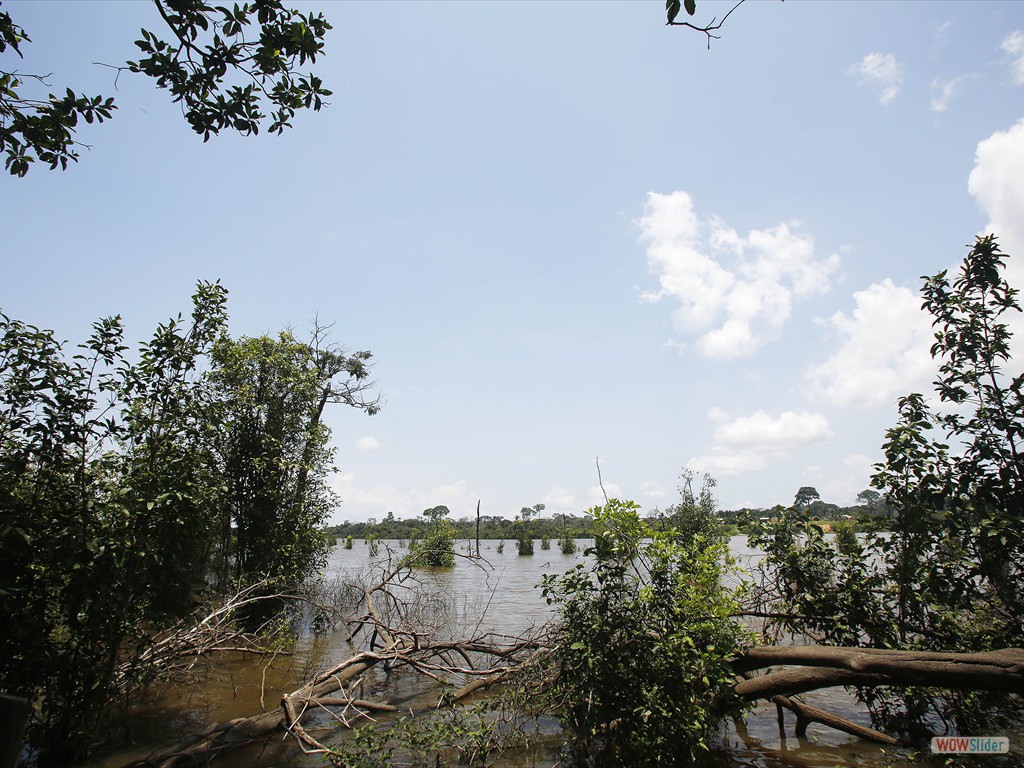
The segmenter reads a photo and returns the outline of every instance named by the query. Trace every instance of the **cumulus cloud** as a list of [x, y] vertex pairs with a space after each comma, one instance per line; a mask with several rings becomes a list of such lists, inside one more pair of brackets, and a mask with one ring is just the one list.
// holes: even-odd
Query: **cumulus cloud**
[[761, 410], [749, 415], [730, 419], [724, 412], [714, 407], [708, 417], [719, 423], [714, 432], [714, 440], [710, 452], [687, 461], [687, 467], [698, 472], [706, 472], [718, 477], [763, 470], [787, 457], [798, 448], [830, 439], [832, 434], [826, 417], [819, 413], [786, 411], [775, 417]]
[[895, 285], [887, 279], [854, 294], [856, 306], [852, 313], [837, 312], [822, 321], [838, 338], [838, 347], [833, 355], [808, 371], [809, 393], [834, 405], [866, 408], [888, 404], [911, 391], [929, 391], [937, 369], [928, 351], [934, 340], [929, 318], [921, 308], [921, 298], [915, 291]]
[[894, 55], [890, 53], [873, 52], [868, 54], [858, 63], [851, 66], [847, 72], [852, 75], [858, 77], [860, 84], [873, 87], [878, 89], [880, 103], [886, 105], [893, 101], [900, 91], [903, 77], [903, 68]]
[[990, 219], [985, 231], [997, 233], [1005, 251], [1017, 254], [1024, 254], [1024, 162], [1024, 118], [1005, 131], [997, 131], [979, 143], [976, 151], [975, 166], [970, 175], [968, 183], [969, 191]]
[[817, 260], [811, 237], [794, 232], [795, 223], [782, 223], [765, 230], [753, 230], [743, 237], [715, 216], [702, 221], [695, 211], [692, 197], [684, 191], [667, 194], [649, 193], [643, 216], [636, 222], [646, 243], [649, 270], [658, 276], [659, 290], [642, 292], [641, 299], [654, 303], [668, 298], [681, 304], [672, 314], [674, 328], [681, 336], [696, 337], [696, 347], [703, 356], [726, 359], [746, 356], [778, 336], [790, 315], [793, 299], [827, 291], [839, 264], [838, 254]]
[[356, 441], [355, 446], [356, 450], [361, 451], [373, 451], [381, 449], [381, 444], [375, 437], [369, 436], [365, 436]]
[[1014, 59], [1012, 66], [1012, 70], [1014, 79], [1017, 84], [1024, 85], [1024, 31], [1017, 30], [1008, 34], [1001, 44], [1001, 49]]
[[[1024, 117], [1008, 130], [996, 132], [978, 144], [974, 168], [969, 176], [968, 189], [989, 219], [984, 232], [997, 234], [1002, 251], [1013, 256], [1006, 261], [1005, 276], [1010, 285], [1019, 289], [1024, 288], [1024, 201]], [[1008, 323], [1014, 334], [1012, 350], [1016, 360], [1024, 359], [1024, 317], [1019, 313], [1012, 313]], [[1024, 46], [1024, 33], [1019, 33], [1022, 38], [1020, 45]]]

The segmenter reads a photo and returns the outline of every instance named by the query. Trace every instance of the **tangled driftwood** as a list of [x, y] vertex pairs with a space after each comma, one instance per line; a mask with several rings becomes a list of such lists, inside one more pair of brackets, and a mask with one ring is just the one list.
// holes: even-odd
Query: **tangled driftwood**
[[[356, 688], [363, 675], [376, 667], [407, 669], [445, 686], [428, 708], [458, 703], [478, 691], [499, 682], [520, 665], [551, 649], [539, 635], [515, 637], [484, 634], [468, 640], [446, 639], [421, 622], [403, 589], [413, 577], [411, 571], [389, 564], [372, 587], [352, 585], [362, 611], [348, 622], [351, 640], [361, 642], [361, 650], [282, 697], [278, 709], [217, 724], [130, 765], [165, 768], [206, 762], [215, 756], [277, 733], [290, 734], [306, 753], [335, 754], [334, 750], [307, 730], [306, 724], [317, 712], [346, 728], [373, 719], [373, 714], [398, 712], [394, 702], [368, 700], [356, 695]], [[796, 713], [798, 735], [802, 735], [809, 723], [818, 722], [871, 741], [895, 745], [893, 737], [791, 698], [813, 690], [838, 686], [914, 686], [1024, 693], [1024, 650], [1011, 648], [983, 653], [946, 653], [834, 647], [776, 645], [751, 647], [732, 661], [737, 677], [734, 693], [749, 701], [768, 700], [782, 708]], [[222, 609], [195, 629], [182, 632], [153, 649], [174, 664], [187, 664], [188, 632], [201, 633], [227, 622], [229, 611]], [[250, 640], [228, 634], [204, 646], [250, 648]]]

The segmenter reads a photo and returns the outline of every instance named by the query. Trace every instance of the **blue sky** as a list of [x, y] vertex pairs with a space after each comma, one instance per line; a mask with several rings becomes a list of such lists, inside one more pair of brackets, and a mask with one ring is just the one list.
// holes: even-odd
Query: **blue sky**
[[[35, 167], [25, 179], [0, 178], [4, 238], [0, 306], [8, 314], [80, 341], [96, 318], [120, 312], [135, 340], [187, 306], [196, 280], [220, 279], [230, 290], [231, 331], [237, 336], [305, 329], [314, 316], [335, 324], [335, 340], [353, 349], [371, 349], [386, 408], [374, 418], [338, 408], [329, 414], [337, 451], [338, 521], [411, 515], [444, 503], [459, 517], [481, 511], [510, 517], [527, 504], [546, 503], [549, 512], [580, 512], [600, 500], [594, 463], [599, 456], [607, 490], [650, 507], [672, 504], [681, 468], [714, 474], [722, 507], [790, 504], [797, 487], [813, 484], [825, 500], [846, 505], [865, 487], [900, 395], [930, 389], [929, 328], [919, 309], [919, 277], [955, 265], [976, 233], [994, 229], [1008, 253], [1024, 253], [1024, 3], [748, 2], [736, 11], [708, 50], [702, 34], [665, 26], [661, 0], [587, 2], [302, 3], [303, 9], [322, 9], [334, 27], [317, 72], [334, 93], [325, 112], [298, 116], [285, 136], [199, 138], [191, 132], [174, 105], [143, 78], [97, 66], [133, 58], [139, 28], [159, 24], [149, 2], [6, 2], [2, 5], [32, 38], [20, 71], [51, 73], [52, 87], [116, 96], [119, 107], [112, 122], [80, 132], [92, 149], [64, 174]], [[721, 15], [731, 4], [699, 0], [698, 18]], [[1024, 287], [1024, 269], [1011, 257], [1011, 278]]]

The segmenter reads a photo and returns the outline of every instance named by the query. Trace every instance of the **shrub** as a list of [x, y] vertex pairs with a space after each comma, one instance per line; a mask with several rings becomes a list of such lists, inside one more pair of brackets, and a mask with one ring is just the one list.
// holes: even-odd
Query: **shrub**
[[698, 532], [682, 537], [673, 529], [657, 532], [639, 518], [635, 503], [613, 499], [605, 506], [592, 509], [599, 533], [586, 554], [595, 557], [591, 567], [581, 564], [560, 576], [545, 576], [540, 586], [549, 603], [557, 605], [561, 613], [550, 704], [574, 733], [577, 758], [605, 765], [687, 765], [708, 746], [708, 740], [726, 715], [738, 714], [742, 706], [730, 691], [736, 679], [729, 662], [747, 638], [730, 615], [739, 610], [735, 592], [722, 586], [728, 547], [720, 537]]

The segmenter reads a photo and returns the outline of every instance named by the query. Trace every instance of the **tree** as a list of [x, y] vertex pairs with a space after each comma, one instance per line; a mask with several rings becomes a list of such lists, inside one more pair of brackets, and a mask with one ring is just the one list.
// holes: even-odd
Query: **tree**
[[[284, 6], [281, 0], [260, 0], [231, 7], [210, 5], [202, 0], [152, 0], [171, 37], [167, 39], [144, 28], [136, 44], [143, 57], [116, 68], [153, 77], [158, 87], [168, 90], [193, 130], [207, 139], [229, 128], [245, 135], [257, 134], [269, 111], [269, 132], [282, 133], [299, 109], [320, 110], [330, 92], [314, 74], [299, 75], [298, 68], [322, 55], [326, 33], [331, 27], [322, 14], [304, 14]], [[26, 75], [4, 68], [0, 70], [0, 150], [6, 153], [6, 167], [12, 175], [25, 176], [36, 159], [55, 169], [78, 159], [76, 132], [80, 118], [89, 123], [108, 120], [116, 107], [111, 97], [78, 95], [69, 87], [63, 96], [51, 94], [44, 98], [25, 95], [26, 86], [49, 87], [45, 75]], [[8, 51], [22, 57], [21, 46], [31, 41], [24, 29], [15, 23], [6, 11], [0, 11], [0, 55]]]
[[532, 507], [523, 507], [516, 518], [516, 524], [517, 550], [519, 555], [533, 555], [535, 550], [532, 533], [529, 524], [530, 518], [541, 513], [545, 508], [545, 504], [537, 504]]
[[450, 511], [446, 506], [440, 505], [423, 511], [423, 515], [429, 522], [429, 527], [424, 537], [411, 543], [410, 552], [404, 564], [409, 566], [454, 567], [455, 559], [454, 549], [455, 527], [448, 518]]
[[799, 488], [795, 496], [794, 502], [793, 506], [797, 509], [804, 509], [808, 507], [815, 501], [820, 499], [820, 495], [814, 487], [805, 486]]
[[[1024, 374], [1008, 374], [1010, 332], [1004, 318], [1019, 310], [1016, 291], [1002, 278], [1006, 259], [993, 235], [977, 238], [954, 280], [944, 271], [924, 279], [924, 307], [932, 316], [936, 339], [930, 351], [941, 363], [935, 387], [942, 410], [933, 409], [922, 394], [911, 393], [899, 401], [899, 422], [886, 432], [883, 460], [871, 481], [891, 511], [890, 533], [825, 541], [810, 530], [801, 542], [778, 525], [762, 542], [783, 598], [777, 607], [791, 629], [811, 632], [828, 643], [884, 649], [963, 653], [1019, 647], [1024, 640], [1024, 468], [1019, 456], [1024, 428]], [[994, 727], [1022, 713], [1020, 697], [906, 687], [862, 687], [859, 694], [877, 721], [895, 729], [917, 732], [953, 727], [963, 734], [979, 727]], [[801, 523], [792, 518], [784, 523], [791, 528]]]
[[0, 689], [34, 700], [38, 712], [29, 735], [59, 762], [79, 752], [112, 695], [140, 681], [124, 674], [122, 665], [150, 644], [152, 634], [193, 610], [192, 594], [202, 586], [210, 554], [210, 511], [219, 482], [206, 442], [210, 400], [198, 363], [226, 329], [226, 291], [218, 284], [199, 284], [190, 321], [174, 319], [159, 327], [132, 362], [127, 356], [119, 317], [96, 322], [91, 337], [71, 356], [51, 333], [0, 315], [0, 609], [7, 627], [0, 635]]
[[665, 516], [675, 530], [682, 536], [698, 537], [699, 534], [706, 534], [710, 536], [721, 535], [721, 526], [716, 515], [717, 501], [712, 493], [718, 482], [710, 475], [704, 474], [699, 492], [694, 493], [693, 484], [696, 473], [685, 468], [680, 477], [681, 483], [679, 487], [680, 501], [666, 509]]
[[220, 575], [223, 584], [230, 569], [233, 581], [272, 580], [273, 589], [291, 589], [319, 570], [327, 551], [322, 526], [339, 501], [328, 485], [334, 451], [329, 447], [330, 431], [321, 418], [327, 402], [341, 402], [372, 414], [379, 409], [379, 401], [363, 397], [373, 385], [368, 379], [369, 352], [350, 354], [338, 347], [324, 347], [323, 329], [317, 329], [312, 342], [300, 342], [288, 331], [276, 337], [222, 339], [213, 347], [211, 381], [218, 406], [216, 449], [226, 485], [221, 521]]
[[89, 744], [87, 737], [113, 701], [149, 680], [153, 670], [146, 661], [159, 636], [195, 610], [199, 598], [218, 579], [222, 594], [230, 590], [223, 570], [234, 563], [239, 577], [272, 576], [292, 587], [315, 566], [326, 542], [318, 529], [332, 498], [324, 482], [330, 456], [320, 418], [325, 402], [334, 400], [376, 409], [377, 401], [362, 401], [369, 352], [348, 355], [324, 345], [321, 333], [308, 345], [287, 338], [231, 341], [227, 337], [226, 290], [217, 283], [199, 283], [188, 321], [179, 316], [161, 325], [134, 355], [128, 354], [119, 317], [98, 320], [89, 339], [73, 354], [50, 333], [0, 314], [0, 610], [6, 621], [0, 637], [0, 690], [32, 699], [38, 715], [29, 735], [57, 763], [66, 764]]
[[856, 499], [865, 509], [867, 514], [873, 517], [879, 517], [886, 514], [887, 510], [884, 499], [879, 491], [869, 488], [858, 493]]

